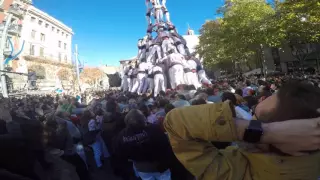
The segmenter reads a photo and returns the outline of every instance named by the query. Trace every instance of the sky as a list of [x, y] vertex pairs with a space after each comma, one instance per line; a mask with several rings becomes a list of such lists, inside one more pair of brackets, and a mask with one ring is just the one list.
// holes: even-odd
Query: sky
[[[73, 45], [78, 43], [78, 49], [80, 60], [85, 61], [85, 65], [92, 66], [103, 64], [118, 66], [119, 60], [128, 59], [137, 55], [137, 40], [146, 35], [147, 22], [145, 18], [146, 8], [144, 0], [91, 0], [33, 0], [33, 5], [38, 8], [54, 17], [73, 29], [74, 33], [73, 40]], [[187, 30], [187, 23], [198, 34], [202, 24], [207, 20], [214, 19], [218, 16], [216, 13], [216, 9], [223, 4], [223, 0], [167, 0], [167, 7], [170, 13], [171, 19], [180, 34], [185, 34]]]

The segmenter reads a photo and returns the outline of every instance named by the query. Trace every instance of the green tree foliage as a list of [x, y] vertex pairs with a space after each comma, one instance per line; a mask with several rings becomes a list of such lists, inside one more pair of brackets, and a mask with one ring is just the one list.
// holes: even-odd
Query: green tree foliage
[[280, 47], [295, 42], [302, 43], [319, 42], [320, 30], [320, 3], [316, 0], [295, 0], [275, 1], [269, 4], [264, 0], [228, 0], [225, 5], [218, 9], [218, 13], [224, 16], [218, 20], [208, 21], [202, 26], [200, 33], [201, 33], [199, 46], [197, 48], [198, 53], [204, 58], [204, 64], [209, 67], [218, 65], [221, 68], [225, 66], [232, 68], [234, 63], [251, 64], [260, 58], [261, 50], [261, 46], [276, 47]]

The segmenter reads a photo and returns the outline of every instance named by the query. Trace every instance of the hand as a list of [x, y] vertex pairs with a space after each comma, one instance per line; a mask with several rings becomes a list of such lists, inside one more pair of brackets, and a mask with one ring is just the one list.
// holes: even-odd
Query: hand
[[291, 120], [288, 121], [278, 122], [267, 124], [267, 131], [270, 131], [270, 138], [271, 142], [269, 142], [283, 152], [295, 156], [303, 155], [306, 154], [301, 151], [309, 151], [320, 150], [320, 118], [315, 118], [313, 119]]

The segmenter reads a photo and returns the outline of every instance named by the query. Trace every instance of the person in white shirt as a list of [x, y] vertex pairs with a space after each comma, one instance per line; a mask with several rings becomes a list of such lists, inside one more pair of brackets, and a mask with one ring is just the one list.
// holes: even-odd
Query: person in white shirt
[[175, 52], [173, 51], [175, 50], [169, 50], [168, 55], [164, 62], [165, 62], [167, 68], [169, 73], [169, 77], [172, 90], [173, 89], [175, 89], [178, 85], [183, 84], [184, 84], [184, 76], [183, 65], [183, 61], [185, 61], [184, 57], [179, 53]]
[[148, 92], [152, 92], [154, 87], [154, 77], [152, 71], [153, 65], [150, 63], [146, 63], [146, 69], [147, 67], [146, 71], [147, 73], [146, 77], [146, 81], [144, 83], [143, 87], [142, 94]]
[[144, 85], [145, 84], [147, 79], [147, 75], [146, 73], [148, 69], [148, 64], [145, 62], [141, 62], [138, 66], [137, 80], [139, 85], [138, 86], [137, 92], [139, 96], [140, 95], [143, 93], [143, 89]]
[[133, 93], [137, 92], [137, 91], [139, 87], [139, 81], [137, 77], [138, 77], [138, 68], [134, 67], [136, 68], [132, 68], [132, 76], [131, 74], [132, 80], [132, 87], [131, 92]]
[[202, 86], [201, 85], [199, 82], [196, 70], [197, 66], [197, 64], [194, 60], [189, 57], [191, 56], [186, 56], [187, 62], [186, 60], [187, 66], [184, 70], [185, 74], [185, 80], [186, 84], [190, 85], [194, 85], [196, 89]]
[[165, 81], [163, 72], [162, 68], [158, 65], [155, 65], [154, 67], [153, 65], [152, 72], [154, 76], [154, 97], [156, 97], [159, 93], [161, 91], [165, 91]]
[[122, 85], [121, 85], [123, 92], [128, 91], [129, 87], [130, 79], [128, 75], [128, 73], [130, 69], [128, 65], [126, 63], [124, 66], [123, 74], [124, 73], [122, 77]]

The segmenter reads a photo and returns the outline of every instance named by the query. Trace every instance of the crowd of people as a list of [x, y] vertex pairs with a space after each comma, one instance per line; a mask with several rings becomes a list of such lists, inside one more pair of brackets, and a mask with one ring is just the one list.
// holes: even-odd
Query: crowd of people
[[[175, 90], [160, 91], [156, 97], [150, 91], [141, 95], [127, 91], [111, 90], [91, 93], [92, 101], [82, 105], [80, 96], [55, 95], [35, 96], [28, 96], [24, 98], [1, 98], [0, 131], [0, 179], [83, 179], [95, 179], [92, 175], [108, 166], [114, 175], [121, 179], [159, 179], [163, 180], [176, 179], [239, 179], [297, 179], [315, 179], [319, 176], [318, 159], [319, 140], [317, 136], [318, 130], [315, 124], [320, 123], [318, 119], [291, 121], [285, 120], [315, 118], [319, 117], [320, 99], [320, 91], [315, 76], [302, 77], [298, 80], [292, 81], [293, 76], [274, 76], [266, 78], [259, 78], [253, 76], [245, 79], [221, 80], [197, 89], [192, 85], [178, 85]], [[258, 144], [249, 144], [244, 135], [245, 130], [254, 119], [264, 123], [262, 127], [268, 126]], [[291, 157], [304, 154], [302, 157]]]

